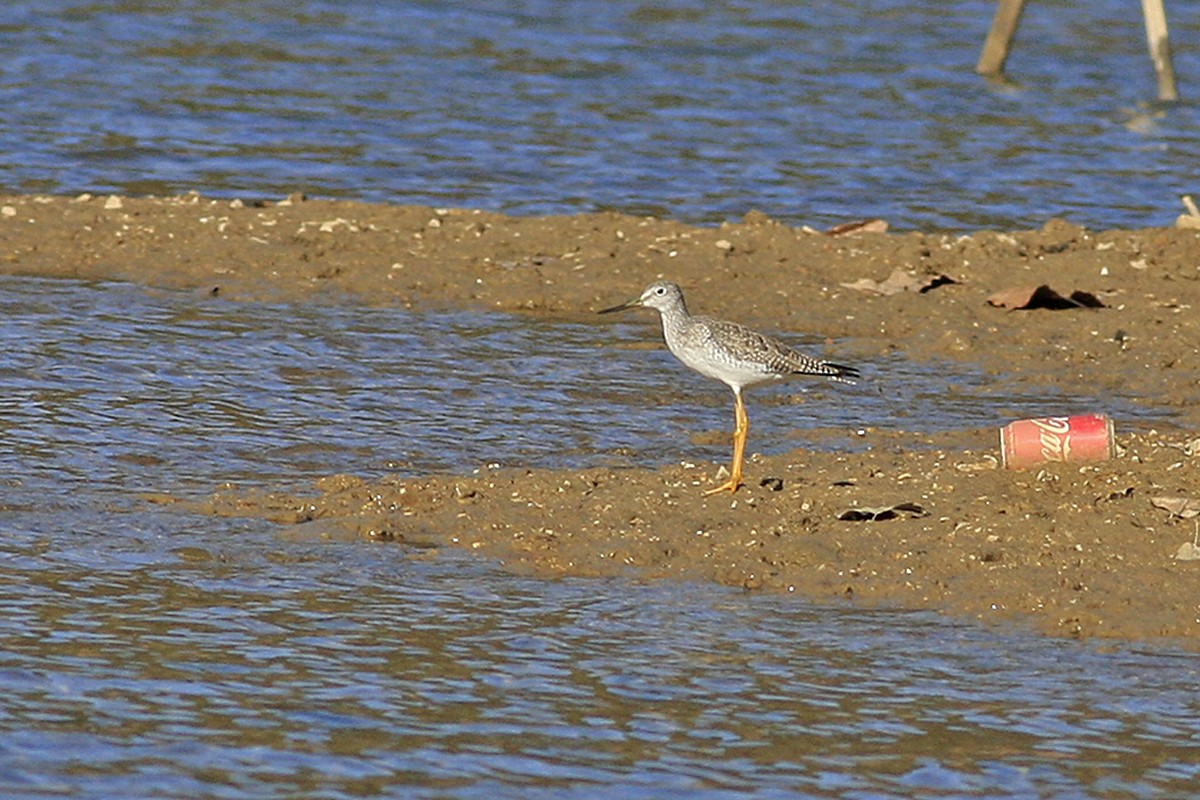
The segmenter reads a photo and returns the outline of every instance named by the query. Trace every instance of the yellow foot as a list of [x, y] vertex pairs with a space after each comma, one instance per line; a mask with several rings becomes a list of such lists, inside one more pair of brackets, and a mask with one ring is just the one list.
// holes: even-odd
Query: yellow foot
[[703, 495], [708, 496], [724, 491], [732, 493], [736, 492], [738, 488], [742, 486], [743, 482], [739, 479], [730, 479], [729, 481], [717, 487], [706, 490]]

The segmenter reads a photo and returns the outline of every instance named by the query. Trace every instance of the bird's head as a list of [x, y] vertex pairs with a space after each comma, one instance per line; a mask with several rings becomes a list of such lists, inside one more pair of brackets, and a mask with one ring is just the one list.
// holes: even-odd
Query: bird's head
[[684, 304], [682, 291], [677, 284], [667, 281], [656, 281], [645, 288], [639, 297], [614, 307], [603, 309], [597, 313], [603, 314], [615, 312], [637, 307], [651, 307], [663, 314], [674, 307], [684, 308]]

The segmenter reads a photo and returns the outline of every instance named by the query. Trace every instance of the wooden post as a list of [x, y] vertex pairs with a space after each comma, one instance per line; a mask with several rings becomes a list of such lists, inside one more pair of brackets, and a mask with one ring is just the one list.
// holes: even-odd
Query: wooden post
[[1179, 99], [1169, 44], [1168, 30], [1164, 7], [1164, 0], [1142, 0], [1149, 49], [1157, 77], [1159, 99], [1165, 101], [1175, 101]]
[[[1003, 70], [1019, 20], [1027, 0], [999, 0], [998, 7], [976, 68], [978, 73], [986, 75], [999, 75]], [[1156, 0], [1143, 0], [1148, 4]], [[1157, 0], [1160, 6], [1162, 0]]]

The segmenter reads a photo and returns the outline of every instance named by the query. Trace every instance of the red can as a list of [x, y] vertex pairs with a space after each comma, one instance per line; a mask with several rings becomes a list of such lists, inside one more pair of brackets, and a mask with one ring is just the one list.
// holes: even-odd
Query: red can
[[1106, 414], [1089, 414], [1067, 417], [1050, 417], [1015, 421], [1002, 428], [1000, 434], [1002, 463], [1006, 468], [1021, 469], [1047, 462], [1089, 462], [1102, 461], [1113, 457], [1115, 449], [1112, 419]]

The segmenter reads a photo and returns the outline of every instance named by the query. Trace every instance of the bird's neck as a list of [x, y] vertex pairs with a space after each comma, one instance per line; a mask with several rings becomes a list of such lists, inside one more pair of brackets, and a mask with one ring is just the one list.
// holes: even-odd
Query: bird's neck
[[665, 339], [669, 342], [673, 341], [683, 330], [690, 316], [684, 306], [681, 305], [675, 308], [660, 312], [662, 326]]

